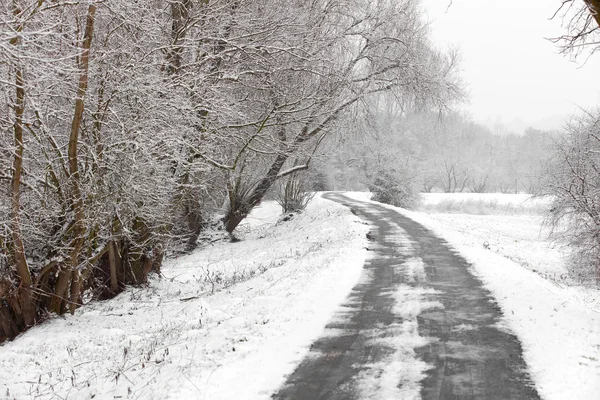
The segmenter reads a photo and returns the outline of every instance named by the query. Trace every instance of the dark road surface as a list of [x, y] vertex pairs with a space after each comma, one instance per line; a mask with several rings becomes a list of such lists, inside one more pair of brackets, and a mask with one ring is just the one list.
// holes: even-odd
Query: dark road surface
[[[313, 400], [323, 399], [413, 399], [539, 399], [522, 357], [521, 344], [515, 336], [496, 327], [502, 313], [491, 295], [470, 272], [466, 261], [456, 253], [443, 241], [415, 222], [394, 211], [378, 205], [356, 201], [339, 194], [328, 193], [325, 198], [347, 205], [358, 216], [374, 226], [370, 234], [370, 255], [365, 264], [362, 279], [353, 289], [346, 301], [327, 326], [322, 336], [311, 347], [310, 353], [290, 376], [273, 399]], [[402, 376], [402, 368], [392, 382], [397, 391], [378, 392], [377, 379], [389, 382], [389, 374], [397, 371], [391, 366], [380, 367], [399, 354], [392, 343], [402, 321], [394, 295], [400, 286], [414, 288], [417, 293], [426, 293], [425, 301], [443, 305], [420, 310], [416, 318], [418, 334], [427, 344], [411, 350], [413, 360], [421, 365], [427, 364], [415, 383]], [[420, 274], [410, 271], [411, 260], [420, 260], [425, 271]], [[365, 375], [375, 382], [373, 394], [363, 389]]]

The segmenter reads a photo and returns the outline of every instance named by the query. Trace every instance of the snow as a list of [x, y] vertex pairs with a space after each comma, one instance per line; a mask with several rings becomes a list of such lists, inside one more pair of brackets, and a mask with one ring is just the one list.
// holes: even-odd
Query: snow
[[543, 204], [549, 201], [545, 198], [536, 198], [529, 194], [510, 194], [488, 193], [468, 193], [422, 193], [420, 194], [423, 204], [438, 204], [443, 201], [447, 200], [456, 201], [479, 201], [490, 202], [504, 205], [508, 204], [525, 206], [531, 204]]
[[[494, 295], [504, 314], [502, 327], [516, 334], [523, 344], [524, 356], [540, 395], [546, 400], [587, 399], [597, 399], [600, 395], [600, 293], [599, 289], [575, 285], [566, 275], [564, 250], [552, 245], [542, 224], [544, 218], [540, 215], [509, 215], [503, 214], [485, 215], [430, 213], [410, 211], [386, 205], [422, 224], [444, 239], [472, 264], [472, 271]], [[501, 204], [513, 201], [500, 194], [486, 195], [487, 199]], [[352, 198], [369, 201], [368, 194], [353, 193]], [[478, 201], [477, 195], [469, 194], [470, 201]]]
[[[382, 327], [374, 327], [372, 332], [366, 335], [376, 338], [374, 345], [378, 344], [391, 349], [391, 353], [378, 362], [360, 366], [367, 369], [360, 372], [352, 382], [357, 388], [361, 399], [368, 400], [391, 399], [420, 399], [420, 381], [425, 378], [425, 372], [432, 367], [418, 358], [414, 349], [428, 345], [433, 339], [419, 335], [417, 316], [424, 310], [443, 308], [441, 303], [427, 300], [428, 295], [434, 294], [435, 290], [422, 288], [417, 284], [424, 281], [425, 273], [423, 260], [417, 257], [411, 257], [394, 267], [395, 273], [403, 275], [404, 281], [411, 284], [400, 284], [391, 295], [394, 299], [395, 303], [393, 311], [401, 322]], [[413, 246], [401, 228], [397, 227], [386, 239], [394, 241], [404, 254], [410, 254]]]
[[239, 229], [238, 236], [244, 240], [237, 243], [215, 243], [188, 256], [168, 260], [163, 269], [164, 278], [154, 278], [147, 288], [131, 288], [114, 299], [102, 302], [93, 302], [78, 310], [74, 316], [56, 317], [0, 347], [0, 398], [27, 398], [112, 399], [116, 397], [127, 399], [268, 399], [308, 351], [308, 347], [320, 334], [333, 313], [359, 279], [365, 259], [368, 227], [344, 207], [316, 196], [305, 212], [279, 223], [279, 207], [270, 201], [262, 204]]
[[[420, 336], [418, 328], [417, 316], [424, 311], [444, 307], [440, 302], [427, 301], [427, 296], [436, 293], [432, 290], [401, 284], [394, 294], [396, 304], [394, 312], [402, 322], [390, 325], [383, 329], [379, 329], [379, 332], [385, 332], [385, 337], [379, 339], [380, 342], [394, 349], [393, 353], [379, 362], [369, 366], [368, 370], [360, 373], [357, 382], [361, 399], [371, 399], [375, 400], [384, 399], [420, 399], [421, 386], [420, 381], [426, 377], [425, 373], [432, 367], [418, 358], [414, 349], [426, 346], [432, 342], [431, 338]], [[415, 267], [408, 265], [414, 260], [408, 260], [403, 267]]]
[[[55, 317], [0, 347], [0, 398], [139, 399], [269, 399], [308, 352], [309, 345], [322, 334], [325, 325], [359, 279], [369, 279], [368, 274], [360, 275], [366, 255], [368, 226], [342, 206], [316, 196], [303, 213], [281, 222], [278, 207], [272, 202], [263, 202], [238, 229], [239, 243], [216, 242], [188, 256], [168, 260], [163, 268], [163, 278], [154, 278], [147, 288], [131, 288], [113, 300], [89, 303], [73, 316]], [[409, 211], [388, 206], [415, 220], [445, 239], [472, 264], [472, 270], [494, 295], [504, 313], [501, 327], [515, 333], [523, 344], [525, 360], [543, 399], [597, 399], [600, 392], [600, 291], [578, 285], [567, 277], [563, 249], [552, 245], [542, 225], [541, 206], [500, 208], [486, 207], [485, 215]], [[422, 310], [443, 307], [428, 300], [430, 293], [418, 285], [425, 277], [421, 259], [414, 257], [397, 266], [408, 278], [393, 293], [400, 322], [376, 339], [394, 351], [362, 373], [356, 381], [363, 399], [419, 398], [419, 383], [429, 367], [415, 356], [414, 348], [428, 344], [429, 338], [419, 336], [416, 317]], [[521, 196], [487, 195], [485, 200], [472, 194], [461, 200], [467, 203], [523, 204]], [[430, 211], [450, 200], [449, 195], [430, 195]], [[399, 227], [391, 236], [402, 246], [410, 246]], [[368, 202], [369, 195], [353, 193], [352, 197]]]

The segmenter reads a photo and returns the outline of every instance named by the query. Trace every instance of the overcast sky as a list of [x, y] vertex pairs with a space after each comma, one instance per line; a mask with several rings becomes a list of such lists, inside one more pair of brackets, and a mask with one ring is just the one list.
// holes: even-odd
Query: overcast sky
[[439, 46], [458, 45], [461, 50], [463, 75], [470, 92], [470, 103], [466, 108], [475, 120], [492, 127], [500, 122], [516, 132], [530, 125], [543, 129], [559, 128], [567, 117], [575, 112], [579, 106], [590, 107], [600, 103], [600, 53], [587, 59], [583, 55], [575, 63], [558, 53], [558, 48], [545, 38], [555, 37], [565, 32], [559, 19], [549, 20], [560, 4], [562, 0], [506, 0], [502, 1], [480, 0], [454, 0], [446, 13], [450, 0], [423, 0], [431, 26], [434, 42]]

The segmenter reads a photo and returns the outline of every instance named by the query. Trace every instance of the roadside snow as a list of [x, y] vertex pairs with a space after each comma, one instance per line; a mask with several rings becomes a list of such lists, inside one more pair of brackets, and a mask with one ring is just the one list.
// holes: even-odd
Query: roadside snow
[[279, 223], [279, 207], [269, 201], [255, 210], [238, 234], [243, 240], [238, 243], [218, 243], [185, 257], [169, 260], [163, 268], [164, 277], [153, 279], [147, 288], [128, 290], [113, 300], [92, 303], [78, 310], [74, 316], [57, 317], [27, 332], [15, 340], [0, 347], [0, 397], [10, 399], [32, 398], [107, 399], [268, 399], [308, 351], [308, 347], [318, 336], [334, 311], [359, 279], [366, 254], [366, 234], [368, 227], [341, 205], [316, 197], [305, 212]]
[[[459, 235], [472, 246], [489, 249], [489, 250], [513, 261], [533, 272], [559, 283], [566, 283], [570, 282], [564, 262], [564, 249], [548, 240], [549, 230], [544, 225], [544, 217], [540, 215], [478, 215], [431, 213], [426, 217], [447, 229]], [[410, 217], [423, 215], [422, 213], [412, 213]]]
[[[391, 206], [383, 205], [409, 217], [425, 226], [458, 250], [472, 265], [472, 270], [494, 295], [503, 311], [504, 317], [503, 326], [517, 335], [523, 344], [525, 359], [541, 396], [548, 400], [600, 399], [600, 293], [597, 289], [577, 286], [567, 279], [561, 250], [552, 247], [542, 229], [540, 216], [478, 215], [413, 212]], [[365, 201], [370, 197], [366, 194], [352, 193], [352, 197]], [[495, 195], [500, 203], [504, 201], [501, 195]]]

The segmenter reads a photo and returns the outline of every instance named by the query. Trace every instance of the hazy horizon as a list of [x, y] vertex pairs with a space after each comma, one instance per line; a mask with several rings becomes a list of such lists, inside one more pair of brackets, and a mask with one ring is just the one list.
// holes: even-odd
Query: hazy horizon
[[583, 108], [593, 108], [600, 99], [600, 83], [596, 71], [600, 70], [600, 55], [595, 55], [588, 58], [583, 54], [574, 62], [559, 52], [559, 48], [548, 39], [566, 33], [566, 29], [562, 28], [560, 16], [550, 19], [560, 5], [561, 1], [531, 0], [526, 3], [518, 0], [510, 0], [500, 3], [483, 2], [475, 0], [424, 0], [423, 4], [431, 24], [432, 41], [439, 47], [458, 46], [462, 55], [462, 74], [470, 94], [470, 104], [464, 105], [463, 110], [471, 114], [474, 120], [493, 129], [502, 125], [509, 131], [520, 133], [528, 126], [543, 130], [560, 129], [568, 118]]

